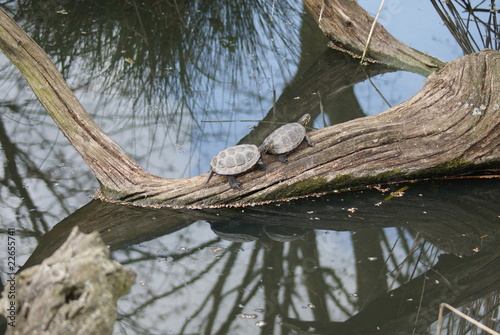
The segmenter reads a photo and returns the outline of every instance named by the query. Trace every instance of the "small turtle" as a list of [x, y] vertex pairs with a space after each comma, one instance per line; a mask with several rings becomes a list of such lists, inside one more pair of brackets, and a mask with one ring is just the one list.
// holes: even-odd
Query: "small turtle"
[[268, 153], [278, 155], [279, 162], [286, 163], [287, 161], [287, 154], [293, 150], [301, 144], [303, 140], [306, 140], [309, 146], [314, 146], [310, 139], [306, 134], [306, 130], [304, 126], [310, 121], [311, 117], [309, 114], [305, 114], [296, 122], [290, 123], [282, 126], [271, 133], [257, 149], [262, 153]]
[[211, 167], [208, 178], [205, 184], [207, 184], [214, 172], [220, 175], [227, 175], [230, 186], [235, 189], [240, 187], [241, 183], [236, 180], [235, 176], [249, 170], [257, 164], [262, 168], [264, 167], [261, 161], [261, 155], [256, 145], [250, 144], [242, 144], [226, 148], [213, 157], [210, 163]]

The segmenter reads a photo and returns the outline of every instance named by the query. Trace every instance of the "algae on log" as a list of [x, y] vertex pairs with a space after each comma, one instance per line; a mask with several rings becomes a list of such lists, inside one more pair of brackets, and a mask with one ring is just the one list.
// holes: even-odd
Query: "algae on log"
[[85, 234], [79, 232], [77, 228], [73, 228], [65, 243], [49, 257], [40, 264], [24, 270], [15, 276], [16, 295], [14, 300], [7, 294], [8, 286], [0, 299], [1, 304], [0, 315], [9, 316], [7, 308], [15, 300], [16, 315], [13, 326], [8, 326], [7, 335], [40, 334], [111, 334], [116, 317], [116, 303], [119, 297], [128, 292], [135, 279], [135, 274], [132, 270], [124, 268], [117, 262], [109, 259], [109, 250], [97, 233]]
[[[320, 28], [331, 41], [330, 46], [335, 49], [341, 50], [356, 58], [361, 58], [365, 49], [374, 20], [355, 0], [302, 0], [306, 7], [316, 20]], [[427, 76], [432, 72], [443, 65], [441, 61], [426, 54], [409, 47], [398, 40], [386, 31], [382, 25], [376, 22], [365, 57], [366, 60], [378, 62], [403, 70], [414, 72]]]
[[39, 99], [65, 135], [87, 163], [101, 184], [101, 197], [109, 201], [126, 202], [138, 205], [204, 208], [214, 206], [245, 205], [342, 188], [419, 177], [429, 177], [477, 170], [500, 163], [500, 131], [499, 126], [500, 112], [500, 52], [487, 50], [452, 61], [430, 75], [423, 89], [409, 100], [381, 114], [351, 121], [312, 132], [310, 136], [316, 146], [311, 148], [302, 146], [290, 155], [289, 164], [282, 164], [272, 156], [265, 155], [264, 160], [268, 168], [264, 171], [252, 171], [237, 178], [244, 184], [238, 191], [230, 188], [225, 177], [214, 176], [209, 184], [205, 185], [207, 175], [178, 179], [163, 178], [150, 174], [135, 163], [97, 126], [74, 96], [49, 58], [4, 11], [0, 11], [0, 48], [20, 70]]

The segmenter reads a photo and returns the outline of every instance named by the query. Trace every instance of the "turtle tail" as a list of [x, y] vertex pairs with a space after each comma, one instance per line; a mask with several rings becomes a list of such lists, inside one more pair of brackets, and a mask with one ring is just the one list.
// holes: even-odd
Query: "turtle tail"
[[208, 183], [211, 178], [213, 174], [214, 173], [212, 169], [210, 169], [208, 177], [205, 183], [205, 185], [208, 184]]

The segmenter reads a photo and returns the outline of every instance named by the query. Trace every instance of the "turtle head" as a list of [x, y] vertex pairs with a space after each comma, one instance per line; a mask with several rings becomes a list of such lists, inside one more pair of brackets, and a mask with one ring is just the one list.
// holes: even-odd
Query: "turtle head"
[[307, 113], [305, 114], [296, 122], [304, 126], [308, 124], [310, 122], [311, 118], [310, 114]]
[[273, 147], [274, 145], [275, 144], [269, 141], [264, 141], [258, 148], [259, 153], [261, 153], [261, 154], [269, 152]]

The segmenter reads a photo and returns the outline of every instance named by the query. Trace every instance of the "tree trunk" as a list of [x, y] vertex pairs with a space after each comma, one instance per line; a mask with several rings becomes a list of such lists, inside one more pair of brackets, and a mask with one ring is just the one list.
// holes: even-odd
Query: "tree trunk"
[[[133, 271], [122, 267], [119, 263], [109, 259], [109, 249], [102, 241], [97, 232], [88, 235], [80, 233], [75, 227], [66, 241], [55, 253], [40, 264], [23, 271], [19, 275], [11, 276], [5, 291], [13, 290], [13, 295], [4, 293], [0, 301], [0, 314], [4, 315], [9, 323], [7, 335], [22, 334], [49, 334], [53, 335], [60, 334], [111, 334], [116, 317], [116, 302], [118, 298], [127, 292], [134, 281], [135, 275]], [[15, 311], [13, 315], [7, 308], [14, 302]]]
[[354, 120], [309, 133], [315, 147], [301, 146], [289, 156], [289, 162], [283, 165], [274, 156], [264, 155], [265, 171], [254, 170], [238, 177], [243, 186], [236, 190], [230, 188], [225, 177], [214, 176], [206, 186], [207, 175], [178, 179], [161, 178], [147, 172], [130, 159], [94, 122], [76, 99], [47, 55], [1, 10], [0, 15], [0, 48], [21, 71], [37, 96], [59, 127], [90, 167], [101, 184], [100, 198], [109, 201], [126, 202], [144, 206], [164, 206], [197, 208], [252, 204], [301, 196], [343, 188], [407, 179], [447, 175], [473, 171], [499, 165], [500, 161], [500, 92], [500, 52], [488, 50], [450, 62], [430, 76], [421, 91], [412, 98], [379, 115]]

